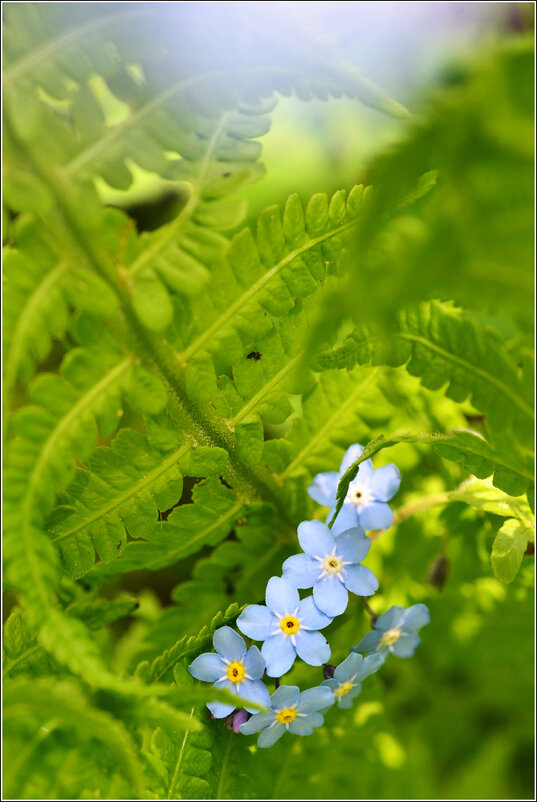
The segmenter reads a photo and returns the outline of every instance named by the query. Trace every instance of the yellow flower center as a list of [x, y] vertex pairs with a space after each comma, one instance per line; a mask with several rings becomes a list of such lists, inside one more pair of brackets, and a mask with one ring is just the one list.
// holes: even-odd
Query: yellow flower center
[[338, 557], [333, 554], [325, 556], [325, 557], [322, 563], [322, 567], [324, 572], [331, 575], [337, 575], [342, 571], [343, 567], [343, 561]]
[[300, 628], [300, 623], [298, 619], [294, 616], [285, 616], [280, 621], [280, 626], [283, 632], [287, 635], [293, 635], [297, 633]]
[[384, 633], [381, 638], [380, 643], [381, 646], [390, 646], [398, 640], [401, 635], [400, 629], [396, 627], [389, 630]]
[[290, 708], [283, 708], [277, 711], [276, 716], [278, 722], [285, 724], [292, 722], [296, 718], [297, 714], [297, 710], [294, 707]]
[[354, 686], [354, 685], [351, 681], [347, 681], [340, 684], [337, 689], [333, 692], [335, 696], [339, 698], [343, 696], [349, 692]]
[[227, 676], [229, 680], [233, 683], [237, 684], [243, 681], [245, 677], [246, 671], [243, 663], [238, 661], [234, 661], [229, 664], [227, 668]]

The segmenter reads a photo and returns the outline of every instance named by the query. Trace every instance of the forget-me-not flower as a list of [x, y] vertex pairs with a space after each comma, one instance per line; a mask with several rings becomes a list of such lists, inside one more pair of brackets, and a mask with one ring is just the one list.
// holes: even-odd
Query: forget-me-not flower
[[370, 596], [378, 589], [378, 581], [370, 569], [360, 564], [369, 551], [371, 541], [359, 526], [335, 536], [327, 525], [319, 521], [303, 521], [298, 527], [298, 539], [305, 554], [293, 555], [283, 563], [283, 577], [291, 582], [296, 588], [306, 588], [313, 587], [313, 598], [316, 605], [326, 615], [333, 617], [343, 613], [348, 603], [348, 591], [363, 596]]
[[353, 699], [361, 693], [361, 683], [364, 678], [377, 671], [384, 661], [380, 655], [375, 653], [363, 658], [360, 654], [352, 653], [335, 669], [333, 677], [324, 681], [322, 685], [330, 688], [339, 707], [344, 708], [351, 708]]
[[301, 601], [297, 589], [286, 578], [272, 577], [267, 584], [266, 593], [266, 605], [248, 605], [237, 620], [237, 625], [244, 634], [253, 639], [264, 641], [261, 652], [266, 664], [267, 674], [272, 677], [280, 677], [290, 669], [294, 662], [297, 654], [306, 664], [318, 666], [326, 662], [330, 656], [330, 648], [325, 638], [317, 631], [331, 623], [332, 619], [318, 610], [311, 596]]
[[311, 735], [314, 729], [322, 725], [324, 721], [323, 716], [317, 711], [327, 709], [333, 702], [333, 696], [330, 689], [321, 686], [309, 689], [300, 694], [298, 687], [281, 685], [272, 695], [270, 699], [271, 712], [265, 714], [261, 713], [253, 715], [248, 721], [240, 726], [241, 733], [248, 735], [261, 731], [257, 743], [258, 747], [268, 747], [272, 745], [287, 731], [299, 735]]
[[421, 641], [416, 631], [430, 622], [430, 614], [425, 604], [416, 604], [406, 609], [401, 606], [393, 606], [385, 613], [378, 618], [375, 626], [375, 630], [366, 634], [357, 646], [352, 648], [351, 652], [363, 653], [375, 651], [384, 659], [391, 653], [401, 658], [411, 657]]
[[[188, 668], [189, 672], [197, 679], [214, 683], [213, 687], [220, 689], [226, 688], [248, 700], [266, 707], [270, 707], [270, 694], [261, 680], [265, 669], [265, 662], [258, 648], [254, 645], [247, 650], [243, 638], [227, 625], [215, 631], [213, 638], [213, 645], [217, 653], [205, 653], [196, 658]], [[215, 718], [223, 718], [233, 712], [235, 705], [219, 702], [213, 702], [206, 705]], [[252, 713], [255, 709], [245, 705], [245, 709]]]
[[[398, 491], [401, 479], [398, 468], [392, 463], [375, 470], [370, 459], [360, 464], [357, 476], [350, 484], [344, 503], [332, 528], [334, 535], [360, 525], [365, 530], [388, 529], [393, 521], [393, 512], [387, 503]], [[309, 495], [320, 504], [330, 507], [326, 522], [330, 521], [335, 511], [337, 486], [343, 474], [362, 454], [363, 446], [354, 443], [346, 452], [341, 463], [339, 472], [328, 472], [319, 474], [314, 477], [312, 485], [308, 489]]]

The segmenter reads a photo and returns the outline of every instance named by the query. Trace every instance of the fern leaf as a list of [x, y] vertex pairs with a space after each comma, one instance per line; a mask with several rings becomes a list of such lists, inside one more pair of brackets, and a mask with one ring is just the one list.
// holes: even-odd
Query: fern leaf
[[421, 378], [422, 383], [429, 389], [437, 389], [449, 382], [445, 395], [459, 402], [470, 396], [475, 407], [486, 415], [487, 430], [492, 438], [511, 433], [524, 444], [533, 439], [533, 416], [532, 385], [521, 372], [497, 336], [489, 329], [481, 328], [461, 311], [433, 300], [401, 315], [395, 332], [388, 335], [370, 334], [362, 330], [353, 331], [341, 348], [318, 357], [321, 368], [349, 366], [358, 363], [406, 365], [408, 372]]
[[95, 739], [104, 747], [104, 754], [111, 754], [121, 765], [133, 789], [138, 796], [144, 796], [145, 782], [142, 769], [133, 740], [120, 722], [108, 713], [91, 706], [78, 687], [70, 680], [55, 681], [50, 678], [30, 679], [19, 678], [6, 683], [4, 687], [4, 723], [8, 729], [17, 727], [17, 721], [23, 720], [24, 726], [36, 727], [34, 721], [41, 725], [52, 718], [58, 719], [63, 727], [73, 728], [78, 738]]
[[200, 653], [212, 643], [212, 638], [215, 630], [236, 620], [242, 609], [238, 604], [234, 603], [224, 611], [216, 614], [209, 624], [205, 625], [198, 635], [182, 638], [173, 646], [161, 655], [152, 661], [148, 674], [148, 679], [152, 682], [161, 682], [166, 680], [176, 663], [186, 658], [190, 659], [195, 655]]
[[493, 484], [501, 490], [515, 497], [527, 492], [529, 487], [533, 487], [533, 461], [530, 455], [526, 453], [519, 453], [511, 441], [508, 447], [495, 448], [481, 436], [472, 432], [456, 431], [448, 441], [435, 444], [434, 449], [441, 457], [460, 463], [465, 470], [480, 479], [484, 479], [493, 476]]
[[107, 564], [99, 563], [88, 576], [88, 581], [94, 582], [133, 570], [157, 570], [173, 564], [206, 546], [216, 544], [228, 535], [243, 506], [243, 502], [221, 484], [218, 478], [210, 478], [194, 486], [193, 503], [179, 506], [163, 521], [151, 521], [150, 527], [137, 525], [143, 530], [143, 541], [128, 543], [119, 559]]
[[207, 352], [215, 352], [226, 365], [230, 360], [229, 348], [233, 349], [232, 354], [242, 353], [241, 343], [244, 339], [264, 335], [270, 328], [270, 315], [282, 316], [289, 312], [297, 299], [311, 294], [326, 275], [331, 256], [335, 266], [342, 249], [341, 235], [352, 227], [360, 213], [361, 186], [351, 192], [345, 206], [344, 194], [338, 191], [329, 205], [326, 195], [313, 196], [304, 212], [297, 197], [292, 195], [287, 202], [282, 221], [278, 207], [271, 207], [260, 215], [257, 225], [257, 240], [248, 228], [233, 237], [225, 271], [214, 278], [210, 287], [193, 302], [193, 321], [200, 319], [204, 328], [192, 324], [188, 332], [183, 332], [183, 341], [189, 343], [181, 350], [180, 359], [186, 363]]

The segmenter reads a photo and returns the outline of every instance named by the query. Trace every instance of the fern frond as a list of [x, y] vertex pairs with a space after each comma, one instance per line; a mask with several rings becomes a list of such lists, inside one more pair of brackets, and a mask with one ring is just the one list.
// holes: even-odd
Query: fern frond
[[355, 224], [361, 212], [363, 187], [355, 187], [346, 200], [344, 191], [337, 192], [330, 201], [325, 194], [313, 195], [304, 213], [298, 196], [293, 195], [288, 199], [282, 218], [278, 207], [269, 207], [258, 218], [256, 240], [248, 228], [233, 237], [225, 270], [214, 277], [210, 287], [193, 302], [192, 321], [188, 331], [182, 332], [183, 344], [178, 360], [186, 364], [208, 352], [214, 353], [221, 363], [228, 364], [238, 354], [242, 355], [243, 342], [264, 334], [272, 328], [269, 315], [279, 317], [289, 313], [297, 300], [311, 294], [328, 273], [338, 269], [338, 258], [343, 250], [342, 235]]
[[143, 797], [145, 786], [143, 771], [134, 742], [122, 724], [108, 713], [90, 705], [82, 692], [74, 682], [67, 680], [56, 681], [51, 678], [26, 679], [18, 678], [4, 684], [4, 722], [7, 731], [16, 730], [20, 721], [25, 728], [34, 730], [52, 719], [60, 721], [59, 725], [75, 732], [78, 739], [88, 740], [95, 739], [104, 747], [103, 756], [110, 755], [120, 763], [136, 795]]
[[235, 621], [242, 609], [239, 604], [233, 603], [223, 612], [218, 612], [212, 619], [209, 624], [205, 625], [197, 635], [181, 638], [176, 644], [152, 661], [146, 678], [152, 682], [162, 682], [168, 678], [176, 663], [186, 658], [190, 659], [200, 653], [212, 643], [212, 638], [215, 630], [222, 626], [227, 625]]
[[533, 440], [533, 418], [532, 385], [522, 373], [498, 337], [492, 330], [480, 327], [460, 310], [434, 300], [401, 314], [395, 332], [384, 335], [359, 329], [351, 333], [342, 346], [318, 357], [321, 368], [348, 367], [358, 363], [405, 365], [409, 373], [420, 377], [422, 384], [429, 389], [437, 389], [448, 383], [445, 395], [459, 402], [470, 396], [474, 407], [486, 415], [487, 430], [492, 438], [512, 433], [523, 445]]
[[88, 576], [88, 581], [94, 582], [133, 570], [157, 570], [173, 564], [206, 546], [215, 545], [228, 535], [243, 506], [243, 501], [239, 499], [216, 478], [210, 478], [196, 485], [193, 492], [193, 503], [179, 506], [163, 521], [152, 520], [150, 526], [141, 526], [143, 541], [128, 542], [119, 560], [107, 563], [99, 563]]

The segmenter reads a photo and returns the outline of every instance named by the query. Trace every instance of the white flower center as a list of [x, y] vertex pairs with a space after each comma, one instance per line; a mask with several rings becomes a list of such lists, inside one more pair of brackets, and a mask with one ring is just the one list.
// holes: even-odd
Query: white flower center
[[343, 582], [343, 574], [345, 566], [351, 564], [350, 562], [342, 560], [336, 553], [336, 546], [334, 546], [331, 553], [323, 556], [315, 556], [315, 559], [320, 563], [320, 567], [322, 570], [318, 578], [321, 579], [327, 576], [336, 576]]
[[368, 485], [367, 485], [358, 479], [356, 479], [350, 483], [347, 495], [345, 499], [345, 503], [349, 503], [358, 508], [359, 509], [370, 502], [373, 499], [373, 495]]

